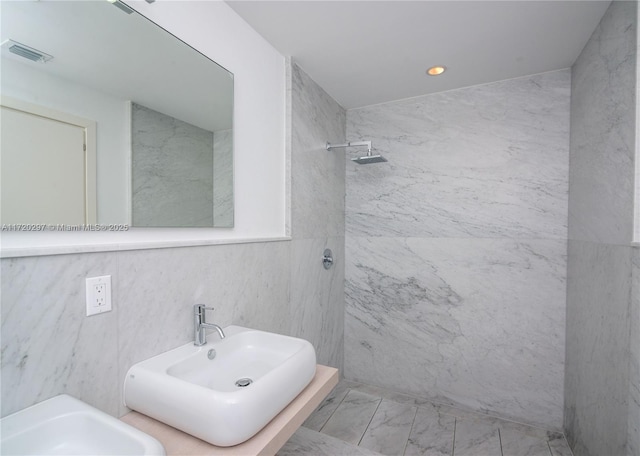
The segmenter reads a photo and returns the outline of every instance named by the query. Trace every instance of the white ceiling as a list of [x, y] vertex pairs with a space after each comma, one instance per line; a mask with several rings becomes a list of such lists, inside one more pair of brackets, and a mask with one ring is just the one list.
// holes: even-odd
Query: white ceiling
[[[347, 109], [512, 78], [570, 67], [575, 61], [609, 5], [610, 0], [536, 1], [519, 0], [505, 1], [308, 1], [269, 1], [226, 0], [232, 8], [283, 55], [292, 56], [299, 65], [338, 102]], [[437, 64], [446, 66], [449, 70], [439, 78], [425, 75], [426, 68]]]

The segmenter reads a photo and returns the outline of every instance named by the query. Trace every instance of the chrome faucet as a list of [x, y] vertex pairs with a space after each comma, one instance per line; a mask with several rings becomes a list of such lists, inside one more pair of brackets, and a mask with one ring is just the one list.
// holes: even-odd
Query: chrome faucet
[[205, 320], [205, 314], [206, 310], [214, 310], [213, 308], [207, 307], [203, 304], [196, 304], [194, 307], [194, 345], [199, 346], [205, 345], [207, 343], [206, 338], [206, 328], [211, 328], [216, 329], [221, 339], [225, 339], [225, 335], [221, 327], [215, 324], [207, 323]]

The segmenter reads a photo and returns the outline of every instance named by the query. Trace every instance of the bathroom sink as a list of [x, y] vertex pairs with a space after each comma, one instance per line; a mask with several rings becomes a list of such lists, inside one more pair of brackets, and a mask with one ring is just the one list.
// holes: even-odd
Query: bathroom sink
[[164, 448], [156, 439], [77, 399], [63, 394], [44, 401], [10, 415], [0, 420], [1, 435], [0, 454], [9, 455], [165, 455]]
[[217, 335], [210, 335], [207, 345], [199, 346], [190, 343], [133, 365], [125, 377], [124, 394], [125, 404], [130, 408], [217, 446], [232, 446], [246, 441], [259, 431], [297, 396], [311, 381], [315, 375], [316, 359], [313, 346], [306, 340], [235, 326], [224, 327], [225, 339], [219, 339]]

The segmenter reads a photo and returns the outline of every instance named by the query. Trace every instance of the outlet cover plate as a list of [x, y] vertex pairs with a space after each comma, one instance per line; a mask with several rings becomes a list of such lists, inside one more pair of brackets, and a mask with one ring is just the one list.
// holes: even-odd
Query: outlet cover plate
[[111, 295], [111, 275], [96, 277], [86, 279], [86, 306], [87, 316], [108, 312], [112, 310]]

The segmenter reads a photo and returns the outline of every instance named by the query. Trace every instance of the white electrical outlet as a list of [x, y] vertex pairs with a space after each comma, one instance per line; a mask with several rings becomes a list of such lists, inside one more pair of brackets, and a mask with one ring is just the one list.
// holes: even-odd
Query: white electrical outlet
[[112, 310], [111, 297], [111, 275], [103, 276], [91, 278], [86, 278], [86, 302], [87, 316], [107, 312]]

